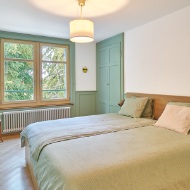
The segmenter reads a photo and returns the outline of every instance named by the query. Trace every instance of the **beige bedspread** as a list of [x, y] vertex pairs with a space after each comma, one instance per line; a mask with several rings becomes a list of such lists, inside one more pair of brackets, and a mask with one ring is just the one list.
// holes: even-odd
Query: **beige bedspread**
[[45, 147], [42, 151], [38, 161], [34, 165], [35, 174], [36, 176], [41, 190], [186, 190], [190, 189], [190, 137], [170, 131], [165, 129], [152, 126], [137, 128], [133, 129], [83, 138], [75, 139], [51, 144]]
[[153, 124], [156, 121], [149, 119], [138, 118], [134, 119], [129, 117], [123, 116], [116, 114], [103, 114], [101, 115], [97, 115], [64, 119], [49, 121], [39, 122], [31, 124], [22, 131], [21, 136], [22, 146], [24, 146], [25, 137], [27, 138], [29, 143], [31, 155], [37, 161], [39, 157], [41, 151], [46, 145], [57, 142], [62, 141], [69, 140], [77, 138], [81, 138], [100, 134], [113, 132], [125, 130], [133, 128], [141, 127]]
[[[190, 136], [183, 135], [166, 129], [152, 126], [144, 126], [154, 123], [154, 120], [140, 119], [135, 119], [129, 118], [115, 114], [106, 114], [104, 115], [83, 117], [79, 118], [73, 118], [69, 119], [36, 123], [27, 128], [22, 134], [22, 141], [27, 137], [32, 151], [36, 149], [33, 147], [34, 141], [39, 145], [41, 141], [44, 146], [37, 147], [38, 155], [38, 159], [32, 154], [32, 163], [35, 174], [40, 190], [186, 190], [190, 189]], [[58, 130], [59, 135], [51, 131], [50, 128]], [[35, 128], [38, 128], [36, 132]]]

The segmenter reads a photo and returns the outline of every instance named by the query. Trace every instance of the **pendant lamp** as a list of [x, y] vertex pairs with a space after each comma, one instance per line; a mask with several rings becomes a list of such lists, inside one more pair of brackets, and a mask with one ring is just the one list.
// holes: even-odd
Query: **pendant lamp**
[[79, 19], [76, 19], [70, 22], [70, 40], [73, 42], [79, 43], [83, 43], [92, 42], [94, 39], [94, 25], [92, 21], [85, 19], [82, 18], [82, 7], [85, 6], [85, 0], [78, 0], [78, 3], [81, 8], [81, 12], [80, 17]]

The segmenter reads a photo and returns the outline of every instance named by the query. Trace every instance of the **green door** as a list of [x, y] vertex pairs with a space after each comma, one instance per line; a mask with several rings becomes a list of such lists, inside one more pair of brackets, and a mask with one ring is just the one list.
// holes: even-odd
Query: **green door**
[[100, 42], [102, 43], [98, 46], [97, 44], [97, 102], [98, 114], [107, 113], [115, 113], [119, 111], [120, 107], [118, 106], [118, 102], [122, 99], [123, 95], [123, 61], [121, 53], [123, 51], [123, 47], [122, 44], [123, 44], [118, 36], [117, 36], [116, 40], [111, 39], [109, 44], [108, 44], [109, 39], [104, 42], [106, 43]]
[[108, 70], [107, 66], [108, 62], [108, 53], [107, 48], [102, 48], [98, 50], [98, 64], [99, 62], [98, 69], [98, 75], [97, 79], [98, 83], [97, 86], [98, 84], [98, 113], [100, 114], [109, 112], [108, 111], [108, 106], [107, 108], [108, 102], [108, 98], [107, 100], [108, 94], [108, 79], [107, 81]]

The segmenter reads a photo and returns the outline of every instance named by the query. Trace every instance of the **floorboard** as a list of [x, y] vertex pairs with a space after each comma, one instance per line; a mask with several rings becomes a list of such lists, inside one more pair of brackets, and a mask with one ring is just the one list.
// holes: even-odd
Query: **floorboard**
[[3, 137], [3, 141], [5, 142], [0, 142], [0, 190], [34, 190], [34, 189], [30, 176], [30, 174], [26, 166], [25, 157], [25, 153], [24, 148], [21, 148], [20, 140], [20, 136], [19, 134], [15, 134], [13, 135], [4, 135]]

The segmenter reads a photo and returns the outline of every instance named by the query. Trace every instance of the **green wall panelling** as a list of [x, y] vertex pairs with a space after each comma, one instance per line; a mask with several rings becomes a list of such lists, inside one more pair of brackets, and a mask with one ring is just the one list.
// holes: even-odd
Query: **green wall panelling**
[[77, 91], [76, 94], [76, 106], [75, 104], [76, 112], [76, 116], [80, 116], [95, 115], [96, 113], [96, 92], [94, 91]]
[[[70, 72], [71, 70], [70, 81], [71, 87], [70, 92], [71, 98], [70, 96], [71, 103], [73, 103], [75, 105], [75, 85], [76, 87], [75, 80], [75, 44], [70, 41], [69, 39], [65, 39], [50, 37], [34, 35], [17, 33], [13, 32], [0, 31], [0, 38], [10, 39], [21, 40], [27, 40], [37, 42], [51, 43], [58, 44], [65, 44], [69, 46], [70, 52]], [[72, 105], [71, 112], [71, 117], [75, 116], [75, 106], [73, 106]]]

